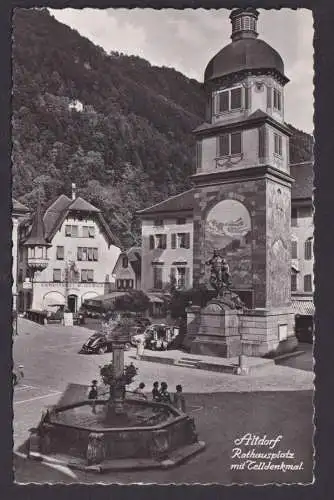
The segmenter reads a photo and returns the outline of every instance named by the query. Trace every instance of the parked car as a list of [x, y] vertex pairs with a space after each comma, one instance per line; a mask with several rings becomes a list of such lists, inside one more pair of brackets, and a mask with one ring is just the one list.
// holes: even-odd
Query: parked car
[[[96, 332], [92, 335], [91, 335], [83, 345], [79, 352], [81, 354], [103, 354], [107, 352], [112, 352], [112, 339], [108, 337], [105, 333], [101, 332]], [[125, 345], [126, 349], [130, 349], [130, 343]]]
[[13, 386], [16, 386], [24, 377], [24, 369], [23, 365], [14, 366], [16, 365], [14, 365], [12, 373], [12, 380]]

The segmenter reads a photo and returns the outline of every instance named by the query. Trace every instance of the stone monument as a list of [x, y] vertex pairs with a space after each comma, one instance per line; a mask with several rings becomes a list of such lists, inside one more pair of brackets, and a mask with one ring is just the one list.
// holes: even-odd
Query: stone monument
[[240, 314], [244, 306], [238, 295], [231, 290], [232, 282], [227, 262], [219, 253], [215, 248], [212, 258], [205, 263], [210, 266], [210, 284], [214, 288], [216, 296], [200, 312], [200, 320], [198, 333], [192, 341], [191, 350], [193, 354], [216, 355], [223, 357], [234, 357], [242, 354], [240, 331]]

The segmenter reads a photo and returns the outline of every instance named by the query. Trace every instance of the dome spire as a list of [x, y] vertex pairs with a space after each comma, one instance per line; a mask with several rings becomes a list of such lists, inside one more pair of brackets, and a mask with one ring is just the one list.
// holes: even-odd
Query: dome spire
[[259, 14], [257, 10], [250, 7], [251, 8], [240, 9], [235, 9], [231, 12], [230, 17], [232, 25], [232, 36], [231, 34], [232, 41], [236, 41], [245, 38], [257, 38], [258, 34], [256, 30], [257, 28], [257, 21]]

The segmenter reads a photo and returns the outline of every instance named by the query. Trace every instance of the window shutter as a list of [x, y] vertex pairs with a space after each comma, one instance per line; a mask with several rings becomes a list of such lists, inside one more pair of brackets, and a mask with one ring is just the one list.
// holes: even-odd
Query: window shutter
[[258, 129], [259, 141], [259, 159], [264, 159], [266, 155], [265, 154], [265, 127], [263, 126]]
[[241, 87], [237, 87], [239, 88], [232, 89], [230, 93], [231, 95], [231, 104], [230, 106], [231, 110], [235, 109], [239, 109], [241, 108], [242, 100], [242, 91]]
[[71, 226], [71, 233], [72, 237], [78, 237], [78, 226]]
[[66, 236], [70, 237], [71, 235], [71, 227], [70, 225], [66, 225], [65, 228], [65, 236]]
[[98, 261], [98, 248], [94, 248], [93, 251], [93, 259], [94, 261]]
[[190, 288], [190, 269], [191, 268], [187, 267], [185, 269], [185, 287], [186, 289]]
[[81, 273], [81, 280], [82, 282], [86, 282], [87, 280], [87, 270], [82, 270]]
[[189, 249], [190, 247], [190, 233], [186, 233], [186, 239], [185, 248]]
[[162, 236], [162, 246], [161, 244], [162, 249], [166, 249], [167, 245], [167, 235], [165, 234], [163, 235]]
[[88, 230], [89, 237], [94, 238], [95, 234], [95, 230], [94, 226], [90, 226], [89, 225]]
[[219, 104], [219, 112], [225, 112], [229, 110], [229, 91], [225, 91], [218, 94]]
[[88, 237], [89, 235], [88, 228], [87, 226], [83, 226], [82, 229], [82, 237]]
[[171, 238], [171, 248], [174, 249], [176, 248], [176, 234], [174, 233], [172, 233]]
[[88, 270], [87, 273], [87, 281], [93, 282], [94, 280], [94, 274], [93, 270]]
[[224, 134], [220, 136], [219, 135], [218, 142], [219, 140], [218, 152], [218, 156], [228, 156], [229, 154], [229, 134]]
[[291, 257], [292, 259], [296, 259], [298, 258], [297, 251], [297, 241], [292, 241], [291, 244]]
[[241, 133], [239, 132], [235, 133], [232, 133], [231, 136], [231, 154], [240, 154], [241, 152]]
[[244, 89], [245, 109], [249, 109], [250, 107], [250, 89], [249, 87], [245, 87]]
[[155, 245], [154, 244], [154, 237], [155, 236], [151, 235], [149, 237], [149, 247], [150, 249], [154, 249]]
[[171, 284], [175, 284], [176, 274], [176, 269], [175, 267], [171, 267], [170, 272]]
[[64, 258], [64, 247], [62, 246], [57, 246], [57, 259], [59, 260], [63, 260]]
[[88, 260], [91, 261], [93, 260], [93, 250], [92, 248], [88, 248], [87, 251], [88, 256]]
[[77, 260], [80, 261], [82, 260], [82, 249], [83, 251], [82, 247], [78, 247], [77, 252]]
[[268, 86], [267, 89], [267, 108], [272, 108], [272, 87]]

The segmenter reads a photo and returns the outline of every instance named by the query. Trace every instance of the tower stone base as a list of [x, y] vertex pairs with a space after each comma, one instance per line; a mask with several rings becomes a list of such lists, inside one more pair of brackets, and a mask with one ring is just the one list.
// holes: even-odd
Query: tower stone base
[[298, 344], [294, 331], [294, 315], [289, 307], [277, 309], [254, 309], [243, 311], [226, 309], [217, 303], [209, 303], [203, 310], [196, 306], [188, 307], [188, 330], [185, 339], [185, 345], [192, 354], [198, 354], [228, 358], [242, 354], [255, 357], [272, 356], [294, 350]]
[[294, 332], [294, 315], [290, 307], [277, 309], [259, 309], [247, 310], [240, 317], [240, 332], [242, 344], [242, 354], [250, 356], [254, 356], [275, 355], [291, 351], [296, 348], [298, 342]]

